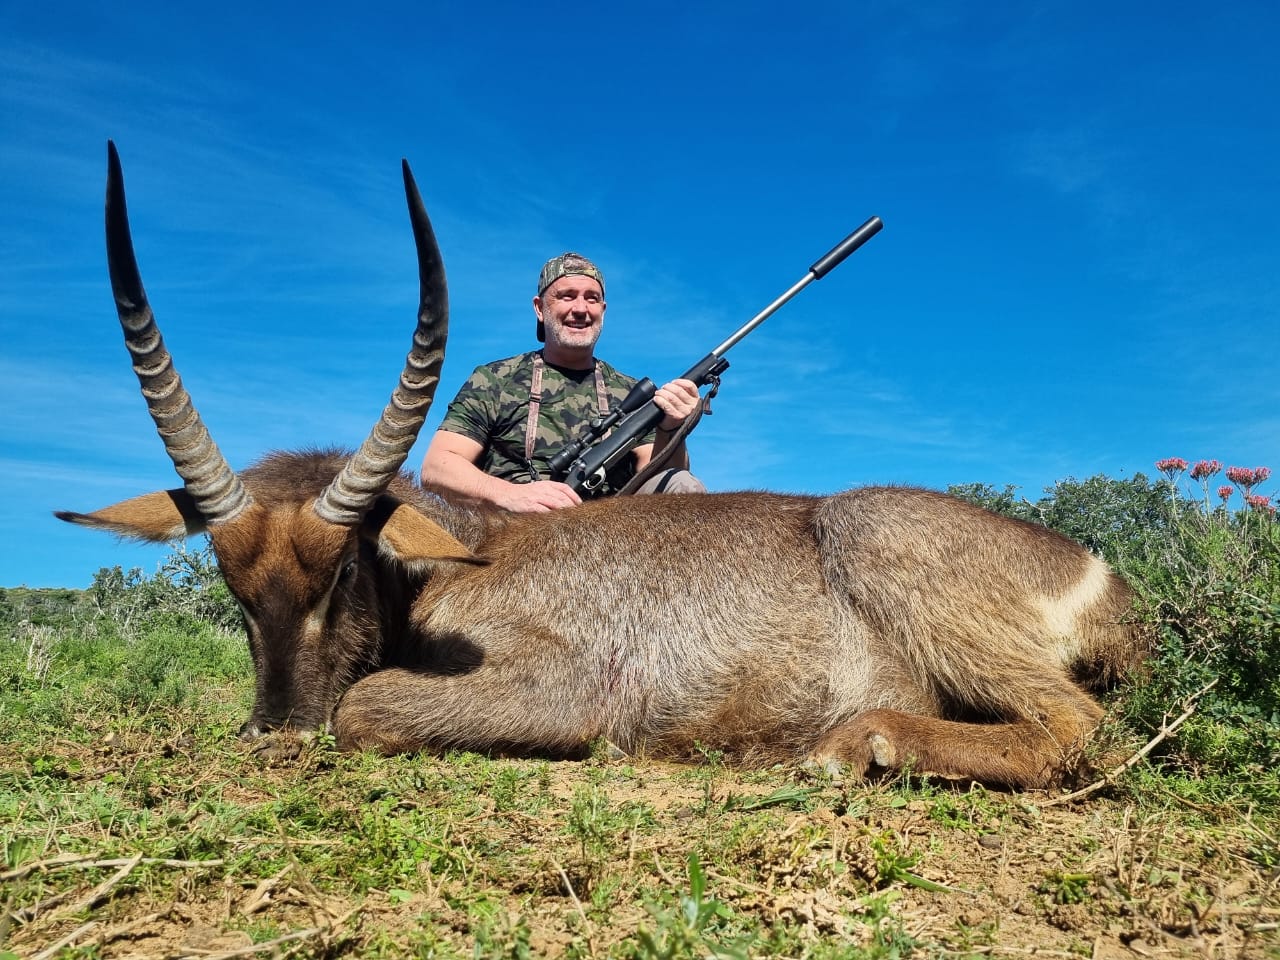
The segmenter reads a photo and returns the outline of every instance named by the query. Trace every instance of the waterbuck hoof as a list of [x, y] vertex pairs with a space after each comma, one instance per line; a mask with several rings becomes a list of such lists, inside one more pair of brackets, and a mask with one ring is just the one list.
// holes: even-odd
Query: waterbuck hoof
[[269, 763], [287, 763], [297, 760], [303, 753], [307, 745], [313, 738], [312, 733], [293, 730], [279, 730], [258, 736], [252, 745], [251, 752], [256, 756]]
[[875, 765], [886, 769], [897, 767], [896, 751], [890, 741], [881, 734], [874, 734], [869, 737], [868, 744], [871, 750], [872, 759]]
[[815, 777], [829, 779], [833, 785], [842, 784], [846, 778], [858, 779], [851, 765], [838, 757], [824, 755], [820, 756], [811, 755], [800, 764], [800, 770]]

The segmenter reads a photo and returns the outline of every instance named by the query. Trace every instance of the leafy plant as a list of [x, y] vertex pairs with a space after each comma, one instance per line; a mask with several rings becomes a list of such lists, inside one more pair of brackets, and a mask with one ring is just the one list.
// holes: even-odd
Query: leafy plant
[[166, 619], [184, 624], [197, 620], [221, 630], [239, 630], [242, 622], [240, 610], [219, 572], [210, 544], [194, 549], [182, 542], [163, 562], [155, 575], [147, 578], [136, 568], [126, 573], [120, 567], [100, 568], [87, 592], [96, 608], [121, 626], [125, 631], [138, 630]]
[[1094, 879], [1092, 874], [1083, 872], [1072, 872], [1061, 870], [1052, 870], [1045, 878], [1038, 890], [1047, 895], [1057, 904], [1072, 904], [1085, 902], [1090, 899], [1090, 887]]
[[707, 957], [746, 960], [748, 954], [746, 944], [720, 942], [714, 934], [715, 921], [733, 918], [732, 911], [722, 902], [706, 896], [706, 880], [697, 853], [690, 853], [687, 864], [689, 892], [680, 895], [675, 909], [650, 906], [650, 911], [656, 926], [655, 930], [641, 929], [637, 934], [637, 949], [631, 956], [656, 960], [672, 960]]

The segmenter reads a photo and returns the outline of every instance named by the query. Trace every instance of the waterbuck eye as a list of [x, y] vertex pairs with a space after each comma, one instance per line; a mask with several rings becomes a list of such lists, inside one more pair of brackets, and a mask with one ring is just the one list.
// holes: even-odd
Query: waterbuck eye
[[339, 577], [340, 582], [347, 583], [351, 581], [355, 576], [358, 568], [358, 558], [353, 556], [344, 561]]

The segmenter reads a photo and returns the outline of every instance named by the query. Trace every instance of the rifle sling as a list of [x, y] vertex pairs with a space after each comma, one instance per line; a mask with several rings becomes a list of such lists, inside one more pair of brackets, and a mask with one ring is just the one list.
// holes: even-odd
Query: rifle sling
[[[533, 370], [530, 391], [529, 409], [526, 423], [525, 442], [525, 458], [531, 475], [534, 480], [540, 479], [533, 460], [533, 455], [542, 396], [542, 384], [545, 365], [542, 351], [538, 351], [533, 358]], [[606, 416], [610, 409], [609, 397], [598, 360], [593, 359], [593, 375], [600, 417]]]

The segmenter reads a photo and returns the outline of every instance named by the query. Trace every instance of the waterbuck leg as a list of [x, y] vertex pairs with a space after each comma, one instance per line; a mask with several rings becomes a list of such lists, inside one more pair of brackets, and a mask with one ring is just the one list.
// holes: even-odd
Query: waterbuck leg
[[937, 775], [949, 779], [972, 780], [1018, 788], [1045, 788], [1059, 781], [1103, 715], [1099, 706], [1073, 686], [1051, 704], [1041, 704], [1034, 717], [1008, 722], [978, 723], [956, 722], [884, 709], [865, 711], [826, 732], [813, 749], [813, 757], [820, 762], [835, 760], [848, 765], [856, 776], [864, 776], [872, 766], [898, 770], [908, 766], [916, 773]]
[[402, 668], [383, 669], [360, 680], [343, 695], [333, 718], [333, 730], [339, 749], [366, 749], [388, 754], [453, 748], [570, 756], [584, 753], [592, 740], [602, 732], [601, 721], [573, 692], [573, 686], [546, 682], [533, 675], [516, 678], [488, 667], [465, 674], [426, 673]]

